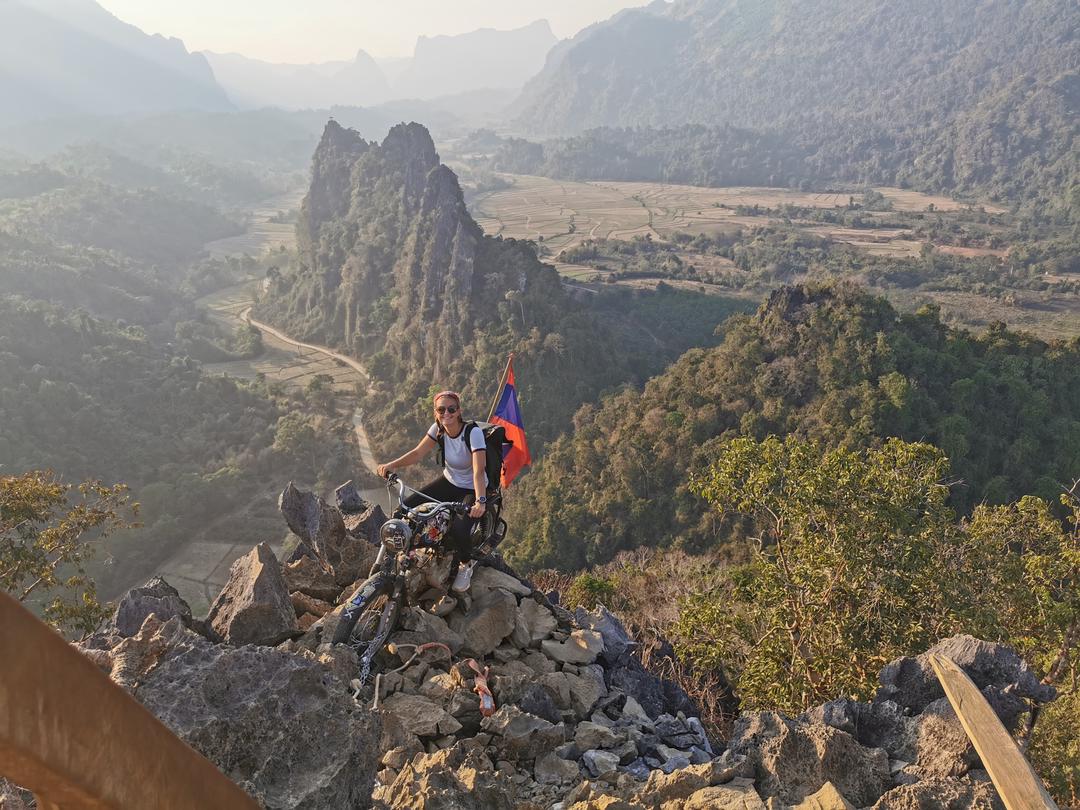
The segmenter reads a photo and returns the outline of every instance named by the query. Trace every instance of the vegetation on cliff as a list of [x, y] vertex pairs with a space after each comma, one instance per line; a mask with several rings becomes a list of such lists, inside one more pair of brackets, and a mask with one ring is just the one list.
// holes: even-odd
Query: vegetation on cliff
[[995, 326], [979, 336], [944, 326], [933, 308], [901, 316], [884, 300], [847, 286], [803, 286], [778, 289], [754, 316], [735, 316], [725, 324], [726, 339], [715, 349], [692, 349], [640, 391], [625, 390], [582, 408], [574, 417], [574, 430], [556, 441], [522, 484], [522, 496], [515, 501], [514, 524], [518, 529], [509, 557], [526, 568], [555, 567], [572, 570], [611, 559], [618, 551], [642, 545], [683, 545], [694, 550], [714, 546], [725, 537], [711, 511], [689, 485], [689, 472], [706, 468], [723, 442], [737, 436], [797, 435], [833, 447], [875, 447], [885, 436], [932, 442], [949, 456], [958, 481], [949, 503], [962, 514], [981, 501], [1000, 505], [1031, 493], [1053, 501], [1061, 481], [1070, 479], [1080, 463], [1080, 344], [1048, 343]]

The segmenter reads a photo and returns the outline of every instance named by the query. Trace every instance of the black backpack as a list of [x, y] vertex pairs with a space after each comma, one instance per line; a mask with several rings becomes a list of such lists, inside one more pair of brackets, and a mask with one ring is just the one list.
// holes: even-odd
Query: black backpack
[[[506, 437], [505, 430], [502, 426], [489, 423], [472, 421], [466, 422], [463, 428], [466, 445], [471, 454], [472, 450], [469, 438], [472, 428], [479, 427], [483, 432], [486, 448], [486, 470], [489, 492], [494, 492], [499, 490], [501, 486], [501, 476], [504, 454], [514, 443]], [[445, 464], [444, 432], [440, 426], [437, 433], [437, 464], [441, 469]]]

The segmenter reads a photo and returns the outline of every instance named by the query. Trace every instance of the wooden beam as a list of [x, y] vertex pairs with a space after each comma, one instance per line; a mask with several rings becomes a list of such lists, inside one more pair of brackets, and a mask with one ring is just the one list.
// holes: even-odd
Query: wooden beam
[[929, 660], [955, 712], [987, 771], [1007, 810], [1059, 810], [1039, 778], [983, 695], [963, 670], [952, 660], [938, 654], [930, 654]]
[[41, 807], [65, 810], [133, 810], [153, 807], [157, 810], [206, 810], [210, 808], [257, 810], [258, 804], [205, 758], [180, 739], [91, 662], [13, 598], [0, 591], [0, 774], [35, 794]]

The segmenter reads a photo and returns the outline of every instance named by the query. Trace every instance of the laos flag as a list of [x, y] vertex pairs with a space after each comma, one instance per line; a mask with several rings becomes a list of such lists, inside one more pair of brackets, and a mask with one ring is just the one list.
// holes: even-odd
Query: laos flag
[[507, 439], [514, 443], [508, 448], [504, 448], [503, 469], [501, 479], [501, 486], [507, 488], [523, 467], [531, 465], [531, 457], [527, 444], [523, 422], [516, 392], [514, 375], [511, 357], [507, 367], [507, 376], [495, 408], [489, 421], [504, 428]]

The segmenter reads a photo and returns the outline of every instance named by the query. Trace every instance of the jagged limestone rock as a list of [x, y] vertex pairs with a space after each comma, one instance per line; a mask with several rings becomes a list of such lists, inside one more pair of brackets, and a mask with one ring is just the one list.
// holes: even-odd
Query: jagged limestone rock
[[514, 629], [517, 612], [517, 602], [513, 595], [500, 588], [494, 588], [475, 599], [468, 615], [454, 613], [449, 626], [463, 637], [463, 648], [467, 653], [477, 656], [489, 655]]
[[958, 635], [939, 642], [920, 656], [900, 658], [887, 665], [879, 675], [881, 685], [874, 701], [890, 700], [911, 713], [918, 714], [932, 702], [944, 697], [944, 692], [934, 673], [929, 661], [930, 654], [937, 654], [952, 660], [961, 667], [982, 692], [1007, 728], [1013, 728], [1018, 717], [1028, 710], [1027, 699], [1040, 703], [1048, 703], [1056, 697], [1056, 690], [1051, 686], [1042, 684], [1027, 664], [1014, 650], [1006, 645], [978, 640], [968, 635]]
[[345, 683], [326, 666], [312, 659], [264, 647], [215, 644], [183, 627], [178, 617], [162, 625], [150, 616], [138, 635], [120, 643], [112, 652], [114, 677], [125, 679], [136, 698], [183, 739], [269, 808], [281, 808], [368, 807], [378, 757], [378, 721], [351, 700]]
[[[431, 642], [446, 644], [449, 648], [452, 655], [456, 655], [461, 649], [465, 641], [462, 635], [454, 630], [440, 617], [416, 607], [410, 607], [402, 611], [400, 626], [405, 629], [395, 634], [394, 639], [398, 644], [421, 644]], [[403, 650], [403, 655], [407, 658], [413, 651]]]
[[525, 597], [531, 593], [531, 589], [516, 577], [486, 565], [480, 565], [475, 568], [470, 589], [475, 598], [495, 588], [499, 588], [517, 596]]
[[290, 482], [279, 497], [279, 508], [290, 529], [306, 543], [332, 572], [334, 581], [340, 587], [345, 587], [367, 573], [378, 551], [375, 541], [379, 527], [385, 519], [381, 509], [375, 505], [359, 516], [350, 516], [355, 534], [350, 534], [339, 510], [313, 493], [299, 490]]
[[267, 543], [261, 543], [253, 548], [248, 554], [234, 562], [230, 570], [230, 578], [211, 606], [205, 622], [224, 640], [235, 645], [251, 644], [274, 645], [292, 636], [298, 631], [295, 612], [277, 559]]
[[850, 734], [822, 724], [800, 724], [774, 712], [743, 714], [736, 723], [730, 745], [732, 753], [744, 754], [754, 767], [758, 792], [765, 798], [775, 796], [787, 804], [794, 804], [817, 791], [827, 782], [832, 782], [845, 798], [860, 807], [873, 805], [890, 784], [888, 754], [882, 749], [862, 747]]
[[382, 709], [397, 716], [407, 731], [419, 737], [432, 737], [453, 733], [461, 728], [461, 724], [435, 701], [417, 694], [396, 693], [387, 698], [381, 705]]
[[519, 605], [513, 633], [511, 640], [518, 647], [524, 649], [534, 646], [547, 639], [557, 627], [557, 622], [550, 608], [534, 599], [526, 597], [522, 599]]
[[143, 585], [129, 590], [119, 600], [112, 622], [118, 633], [123, 636], [132, 636], [138, 632], [147, 616], [155, 614], [162, 623], [175, 616], [181, 617], [185, 624], [190, 626], [192, 618], [190, 607], [180, 596], [178, 591], [159, 576], [151, 579]]
[[924, 810], [928, 808], [940, 808], [944, 810], [1004, 810], [1004, 806], [990, 780], [975, 780], [967, 777], [959, 778], [938, 777], [921, 780], [913, 784], [898, 786], [885, 793], [874, 806], [872, 810]]
[[565, 641], [546, 640], [541, 643], [541, 648], [545, 655], [559, 662], [575, 664], [591, 664], [604, 651], [604, 644], [602, 636], [595, 631], [579, 629], [574, 629]]
[[373, 797], [389, 810], [511, 810], [515, 807], [516, 789], [513, 783], [497, 775], [493, 764], [484, 754], [473, 747], [457, 746], [429, 754], [418, 754], [405, 764], [392, 784], [379, 787]]
[[618, 618], [602, 605], [597, 605], [592, 612], [580, 607], [575, 611], [575, 618], [579, 626], [599, 633], [603, 639], [604, 647], [602, 654], [605, 664], [612, 667], [624, 664], [636, 645]]
[[316, 558], [304, 556], [296, 560], [285, 564], [282, 569], [282, 573], [290, 592], [298, 591], [314, 598], [333, 603], [342, 592], [342, 588], [335, 582], [332, 571]]
[[855, 810], [855, 806], [845, 799], [831, 782], [826, 782], [821, 789], [805, 798], [798, 804], [794, 806], [791, 810]]

